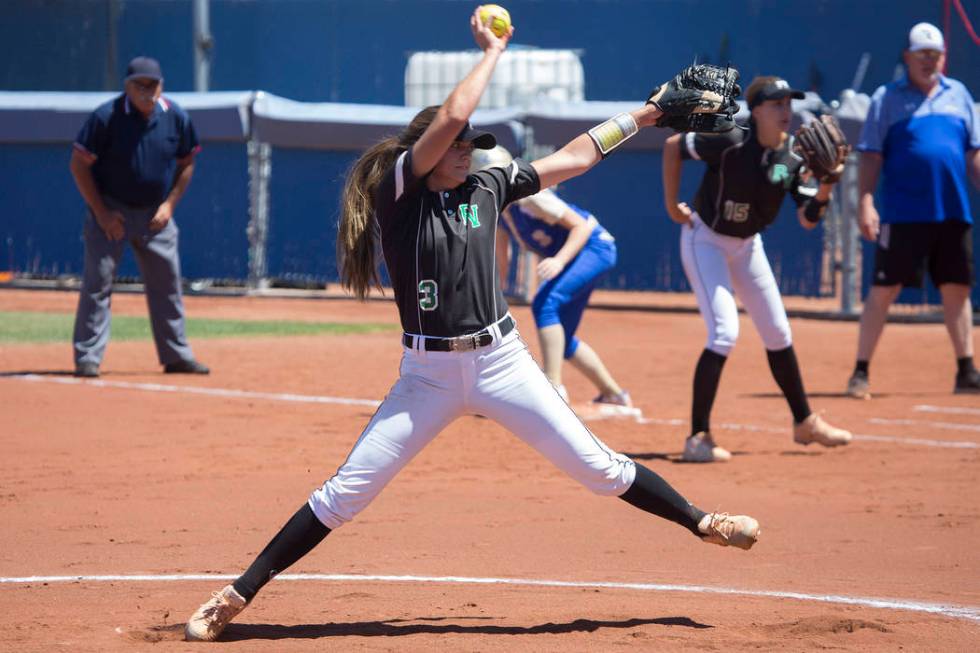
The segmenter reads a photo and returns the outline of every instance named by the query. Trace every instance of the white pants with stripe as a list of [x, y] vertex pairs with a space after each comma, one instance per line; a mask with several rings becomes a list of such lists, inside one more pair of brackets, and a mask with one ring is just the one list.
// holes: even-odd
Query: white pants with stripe
[[695, 212], [689, 226], [682, 227], [680, 241], [682, 263], [687, 277], [697, 299], [708, 332], [706, 348], [726, 357], [737, 342], [739, 331], [739, 322], [735, 295], [739, 298], [756, 327], [767, 350], [776, 351], [789, 347], [793, 342], [785, 309], [759, 234], [745, 239], [718, 234], [705, 225]]
[[517, 330], [483, 348], [465, 352], [433, 352], [404, 348], [398, 379], [334, 476], [312, 493], [308, 504], [321, 522], [332, 530], [344, 524], [364, 509], [415, 455], [458, 417], [477, 414], [490, 418], [508, 429], [575, 480], [597, 494], [619, 496], [631, 486], [635, 477], [635, 465], [629, 458], [610, 449], [591, 432], [560, 397], [531, 356]]

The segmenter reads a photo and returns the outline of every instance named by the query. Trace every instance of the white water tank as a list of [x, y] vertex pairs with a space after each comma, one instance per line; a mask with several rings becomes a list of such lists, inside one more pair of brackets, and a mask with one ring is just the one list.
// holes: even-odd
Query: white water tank
[[[479, 108], [526, 107], [540, 97], [562, 102], [585, 101], [584, 74], [579, 51], [566, 49], [559, 50], [511, 47], [500, 58], [488, 87], [481, 100]], [[417, 52], [410, 55], [405, 74], [405, 105], [418, 107], [441, 104], [459, 81], [463, 79], [482, 56], [482, 52], [475, 51], [443, 52], [433, 51]]]

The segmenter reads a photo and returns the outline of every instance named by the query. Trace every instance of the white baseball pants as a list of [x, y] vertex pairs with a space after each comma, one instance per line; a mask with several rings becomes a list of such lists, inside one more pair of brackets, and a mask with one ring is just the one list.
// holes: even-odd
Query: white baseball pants
[[756, 327], [767, 350], [776, 352], [792, 345], [792, 337], [787, 317], [777, 284], [765, 253], [760, 233], [745, 239], [723, 235], [715, 232], [701, 221], [695, 212], [689, 226], [682, 227], [680, 241], [682, 263], [687, 277], [697, 299], [708, 332], [706, 348], [720, 355], [727, 356], [736, 343], [739, 333], [739, 322], [735, 296], [738, 296]]
[[460, 416], [478, 414], [494, 420], [530, 445], [568, 475], [599, 495], [621, 496], [633, 483], [636, 469], [632, 460], [611, 450], [590, 431], [559, 396], [531, 356], [516, 330], [484, 348], [466, 352], [433, 352], [404, 348], [398, 379], [334, 476], [312, 493], [308, 503], [319, 520], [332, 530], [349, 521], [369, 504], [396, 474], [449, 424]]

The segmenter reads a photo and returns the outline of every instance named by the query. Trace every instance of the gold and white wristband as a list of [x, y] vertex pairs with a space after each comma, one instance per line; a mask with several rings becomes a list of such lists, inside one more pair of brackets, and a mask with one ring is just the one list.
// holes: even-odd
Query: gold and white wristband
[[639, 130], [637, 123], [630, 113], [620, 113], [589, 130], [588, 134], [599, 150], [603, 158], [624, 142], [636, 134]]

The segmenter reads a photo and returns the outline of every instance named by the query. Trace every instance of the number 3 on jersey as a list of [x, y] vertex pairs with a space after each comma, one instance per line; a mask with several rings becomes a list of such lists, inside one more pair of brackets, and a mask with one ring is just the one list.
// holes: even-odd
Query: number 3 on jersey
[[419, 307], [425, 311], [434, 311], [438, 306], [438, 285], [435, 280], [427, 279], [419, 282], [418, 287]]

